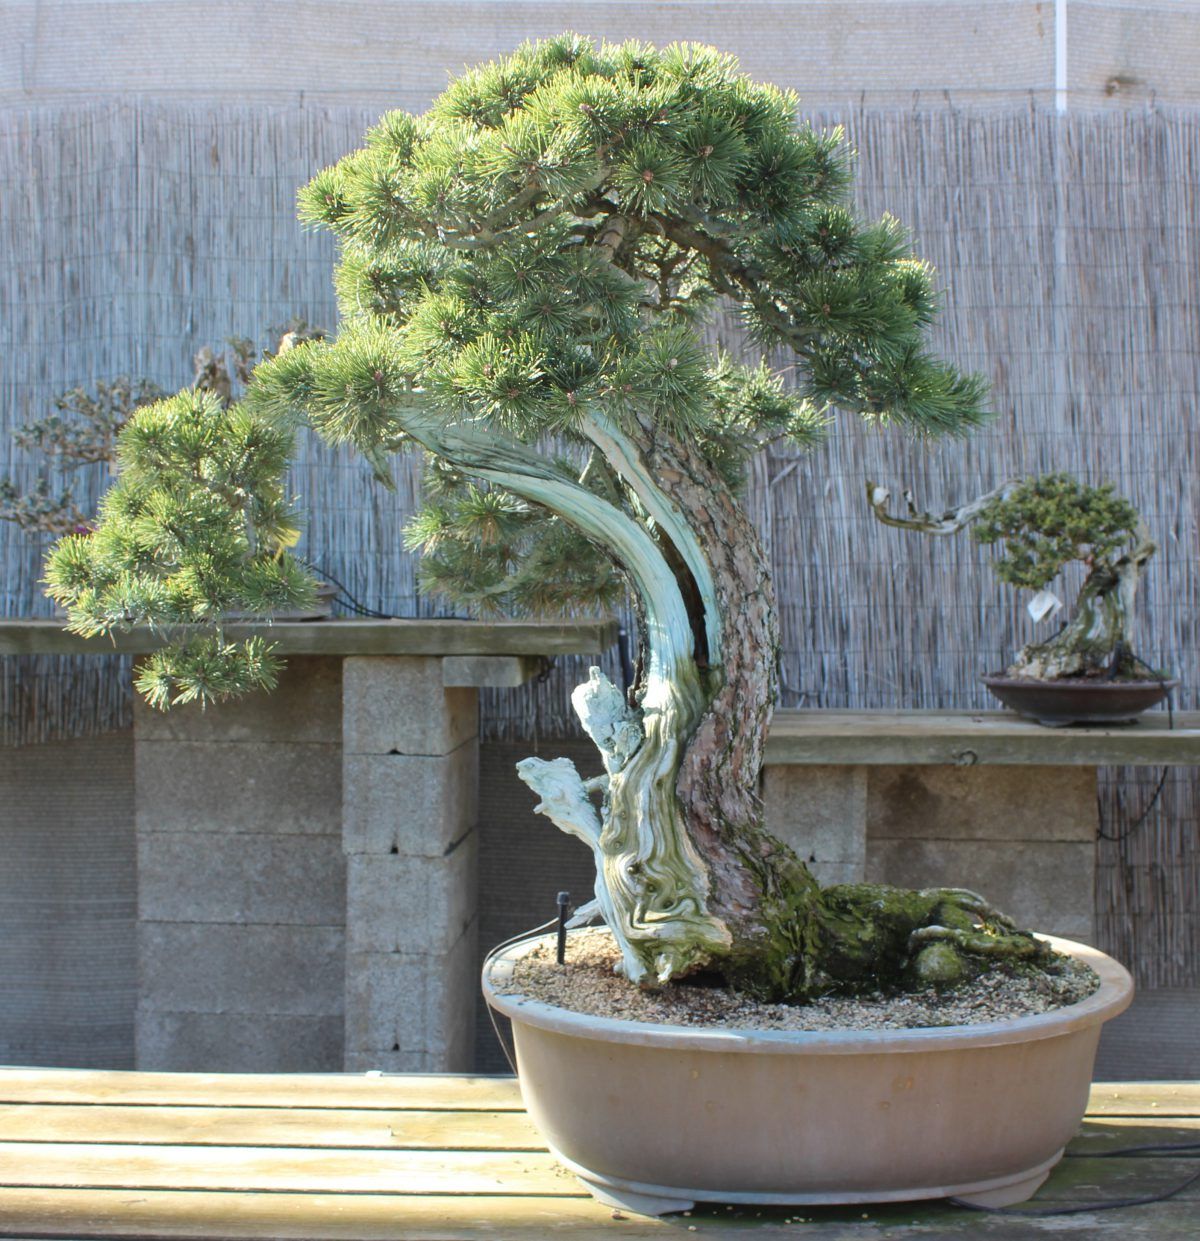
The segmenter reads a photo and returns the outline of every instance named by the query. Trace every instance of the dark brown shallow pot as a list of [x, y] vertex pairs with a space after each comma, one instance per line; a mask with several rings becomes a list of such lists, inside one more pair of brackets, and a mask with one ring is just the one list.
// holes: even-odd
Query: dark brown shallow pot
[[987, 674], [981, 678], [991, 693], [1009, 708], [1044, 725], [1058, 727], [1073, 724], [1117, 724], [1130, 722], [1147, 709], [1163, 701], [1178, 684], [1178, 680], [1108, 681], [1073, 678], [1046, 681]]
[[515, 962], [548, 936], [499, 950], [484, 963], [483, 990], [488, 1003], [512, 1022], [521, 1093], [532, 1120], [555, 1154], [601, 1202], [651, 1215], [688, 1209], [696, 1201], [774, 1204], [868, 1203], [955, 1196], [992, 1208], [1031, 1197], [1060, 1157], [1084, 1114], [1100, 1027], [1130, 1004], [1133, 984], [1123, 967], [1091, 947], [1050, 938], [1053, 947], [1087, 963], [1100, 975], [1101, 986], [1090, 998], [1051, 1012], [976, 1026], [864, 1031], [769, 1031], [653, 1024], [585, 1015], [505, 993]]

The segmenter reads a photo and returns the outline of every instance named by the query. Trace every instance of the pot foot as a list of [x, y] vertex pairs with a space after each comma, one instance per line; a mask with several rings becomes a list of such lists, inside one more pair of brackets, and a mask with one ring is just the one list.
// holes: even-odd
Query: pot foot
[[656, 1216], [689, 1210], [696, 1204], [692, 1199], [647, 1194], [595, 1182], [583, 1176], [578, 1176], [581, 1183], [601, 1204], [636, 1214]]
[[1025, 1202], [1034, 1195], [1049, 1176], [1049, 1168], [1038, 1172], [1034, 1175], [997, 1188], [971, 1193], [954, 1195], [949, 1201], [974, 1207], [987, 1208], [1000, 1208]]

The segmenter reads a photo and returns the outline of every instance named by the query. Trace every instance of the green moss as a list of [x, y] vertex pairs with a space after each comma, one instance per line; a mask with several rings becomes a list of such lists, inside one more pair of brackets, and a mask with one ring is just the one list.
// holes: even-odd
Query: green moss
[[725, 974], [736, 987], [764, 1000], [804, 1002], [823, 994], [890, 993], [936, 986], [953, 986], [994, 967], [1038, 968], [1049, 959], [1049, 951], [1029, 933], [1016, 928], [972, 893], [954, 889], [911, 890], [873, 884], [836, 885], [820, 889], [801, 863], [802, 879], [775, 865], [772, 874], [795, 881], [790, 891], [776, 890], [763, 906], [771, 921], [768, 942], [758, 944], [753, 957], [726, 963]]

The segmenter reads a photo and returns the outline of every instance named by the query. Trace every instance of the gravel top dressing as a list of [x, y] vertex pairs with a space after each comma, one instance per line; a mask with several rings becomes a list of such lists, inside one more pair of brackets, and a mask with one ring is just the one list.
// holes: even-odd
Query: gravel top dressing
[[656, 991], [634, 987], [612, 971], [619, 954], [608, 930], [596, 928], [573, 933], [568, 939], [566, 966], [557, 965], [553, 944], [541, 944], [516, 962], [511, 982], [503, 992], [588, 1015], [661, 1024], [718, 1026], [734, 1029], [794, 1030], [903, 1029], [981, 1024], [1044, 1013], [1084, 1000], [1099, 987], [1099, 977], [1090, 967], [1069, 957], [1057, 956], [1052, 971], [1020, 973], [999, 969], [952, 989], [857, 997], [826, 997], [805, 1005], [764, 1003], [723, 987], [678, 984]]

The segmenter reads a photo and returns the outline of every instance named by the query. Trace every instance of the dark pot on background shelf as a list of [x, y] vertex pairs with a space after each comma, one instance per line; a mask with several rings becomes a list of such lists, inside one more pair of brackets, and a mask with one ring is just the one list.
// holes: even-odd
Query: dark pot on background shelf
[[1039, 680], [995, 674], [981, 677], [991, 693], [1007, 707], [1046, 726], [1059, 727], [1074, 724], [1109, 725], [1133, 722], [1141, 713], [1163, 701], [1178, 684], [1175, 679], [1119, 680], [1099, 680], [1080, 678], [1066, 678], [1059, 680]]

